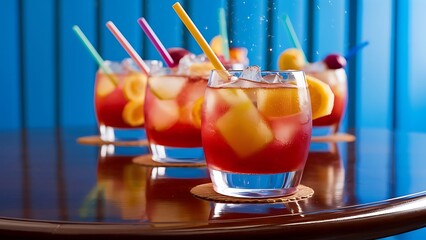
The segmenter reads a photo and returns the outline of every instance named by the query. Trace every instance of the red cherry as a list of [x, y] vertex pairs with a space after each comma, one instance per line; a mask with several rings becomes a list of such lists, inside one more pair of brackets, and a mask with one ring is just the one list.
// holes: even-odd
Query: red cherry
[[174, 63], [176, 67], [179, 63], [180, 59], [187, 55], [192, 53], [183, 48], [177, 47], [173, 47], [175, 48], [168, 48], [167, 50], [171, 56], [174, 62]]
[[330, 69], [336, 69], [343, 68], [345, 67], [347, 63], [346, 59], [342, 56], [338, 54], [329, 54], [323, 61], [327, 66]]

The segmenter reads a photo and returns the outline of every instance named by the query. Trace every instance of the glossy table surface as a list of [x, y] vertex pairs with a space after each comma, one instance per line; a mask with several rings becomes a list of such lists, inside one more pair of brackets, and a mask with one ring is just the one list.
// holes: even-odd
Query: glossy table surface
[[21, 131], [0, 131], [0, 236], [10, 236], [80, 238], [148, 238], [197, 239], [201, 237], [207, 239], [231, 237], [246, 238], [280, 238], [286, 236], [292, 239], [352, 239], [368, 239], [392, 236], [396, 239], [410, 239], [425, 235], [426, 213], [426, 134], [388, 131], [381, 129], [358, 129], [352, 132], [358, 137], [354, 143], [313, 143], [301, 183], [314, 189], [315, 193], [311, 198], [296, 202], [268, 204], [232, 204], [206, 201], [192, 196], [189, 190], [196, 185], [209, 182], [207, 168], [145, 167], [132, 162], [134, 157], [149, 153], [147, 147], [124, 147], [79, 145], [76, 141], [78, 137], [96, 134], [96, 130], [89, 128], [70, 128], [66, 129], [40, 129]]

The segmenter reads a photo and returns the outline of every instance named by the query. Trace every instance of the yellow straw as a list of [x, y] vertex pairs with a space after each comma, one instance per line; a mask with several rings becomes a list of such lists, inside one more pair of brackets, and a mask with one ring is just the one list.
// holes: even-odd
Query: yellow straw
[[179, 2], [177, 2], [172, 6], [175, 11], [181, 20], [190, 32], [200, 47], [213, 65], [217, 70], [226, 70], [225, 68], [213, 51], [209, 45], [190, 18], [182, 7]]

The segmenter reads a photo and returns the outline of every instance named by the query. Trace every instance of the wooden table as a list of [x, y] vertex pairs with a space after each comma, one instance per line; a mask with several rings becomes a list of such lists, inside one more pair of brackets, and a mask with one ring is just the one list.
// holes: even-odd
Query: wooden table
[[206, 168], [146, 167], [133, 163], [133, 157], [149, 153], [146, 147], [82, 146], [75, 141], [78, 137], [96, 134], [96, 130], [91, 128], [67, 128], [18, 131], [4, 131], [0, 133], [0, 236], [68, 239], [75, 238], [108, 239], [112, 238], [123, 239], [129, 238], [148, 239], [158, 238], [189, 239], [255, 238], [260, 239], [327, 239], [340, 238], [370, 239], [405, 233], [401, 236], [425, 236], [426, 221], [426, 134], [387, 131], [379, 129], [358, 129], [354, 132], [358, 140], [351, 143], [313, 143], [301, 184], [314, 188], [315, 194], [311, 198], [296, 202], [269, 204], [233, 204], [201, 200], [192, 196], [189, 190], [196, 185], [209, 182]]

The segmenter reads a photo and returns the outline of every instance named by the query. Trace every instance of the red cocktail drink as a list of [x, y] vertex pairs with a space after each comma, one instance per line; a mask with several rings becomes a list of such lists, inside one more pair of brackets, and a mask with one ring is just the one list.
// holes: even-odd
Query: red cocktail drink
[[[107, 74], [100, 70], [96, 73], [96, 79], [94, 95], [95, 109], [101, 139], [105, 141], [128, 140], [132, 140], [144, 138], [143, 128], [145, 120], [143, 114], [147, 76], [139, 71], [132, 64], [132, 60], [128, 59], [121, 63], [106, 62], [114, 72]], [[161, 65], [159, 61], [149, 61], [150, 66]]]
[[[160, 71], [152, 73], [148, 79], [144, 113], [146, 122], [145, 127], [151, 150], [153, 156], [153, 160], [160, 162], [204, 162], [204, 156], [201, 139], [201, 109], [207, 84], [208, 78], [212, 65], [208, 62], [193, 62], [198, 60], [192, 56], [188, 55], [180, 61], [181, 65], [175, 69], [163, 69]], [[189, 64], [181, 64], [187, 60]]]
[[243, 197], [266, 197], [290, 194], [294, 192], [299, 183], [308, 154], [312, 128], [311, 109], [309, 94], [303, 72], [298, 71], [288, 72], [257, 72], [253, 70], [230, 71], [231, 75], [227, 79], [223, 79], [227, 72], [213, 71], [205, 95], [205, 102], [203, 107], [202, 132], [203, 144], [207, 163], [215, 190], [222, 194]]
[[328, 69], [324, 71], [318, 72], [307, 72], [307, 74], [316, 78], [320, 80], [329, 85], [334, 95], [334, 105], [331, 114], [323, 117], [318, 118], [313, 121], [313, 126], [323, 127], [324, 126], [329, 126], [333, 127], [332, 131], [335, 132], [337, 131], [346, 109], [347, 101], [347, 78], [346, 73], [344, 68], [337, 69]]

